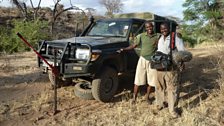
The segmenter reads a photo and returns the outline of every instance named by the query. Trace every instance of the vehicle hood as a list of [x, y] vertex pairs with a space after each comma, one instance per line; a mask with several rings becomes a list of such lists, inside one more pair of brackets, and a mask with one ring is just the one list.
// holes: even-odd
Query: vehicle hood
[[126, 41], [126, 38], [116, 37], [88, 37], [84, 36], [86, 37], [75, 37], [66, 39], [56, 40], [50, 41], [53, 42], [61, 42], [65, 43], [63, 42], [79, 43], [83, 43], [88, 44], [93, 46], [98, 45], [110, 44], [115, 43], [122, 42]]

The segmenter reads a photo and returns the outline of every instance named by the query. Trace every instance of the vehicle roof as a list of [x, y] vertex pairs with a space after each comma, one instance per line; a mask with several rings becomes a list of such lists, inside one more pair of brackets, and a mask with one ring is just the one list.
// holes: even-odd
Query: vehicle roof
[[100, 19], [96, 21], [128, 21], [135, 22], [133, 21], [141, 22], [145, 22], [146, 20], [145, 19], [135, 18], [110, 18], [106, 19]]
[[175, 24], [177, 24], [177, 22], [173, 20], [166, 18], [165, 18], [161, 20], [157, 20], [155, 19], [149, 20], [137, 18], [104, 18], [106, 19], [101, 19], [97, 20], [97, 22], [100, 21], [123, 21], [138, 22], [143, 22], [147, 21], [158, 22], [171, 22]]

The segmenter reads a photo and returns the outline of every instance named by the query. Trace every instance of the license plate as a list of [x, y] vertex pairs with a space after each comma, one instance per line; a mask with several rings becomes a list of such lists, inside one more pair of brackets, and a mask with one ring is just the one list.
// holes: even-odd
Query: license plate
[[82, 67], [75, 66], [74, 65], [73, 70], [82, 70]]

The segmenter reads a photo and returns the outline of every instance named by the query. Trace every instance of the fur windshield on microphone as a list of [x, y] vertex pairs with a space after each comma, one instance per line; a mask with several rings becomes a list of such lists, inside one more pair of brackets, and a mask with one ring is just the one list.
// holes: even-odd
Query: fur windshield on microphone
[[189, 62], [193, 57], [191, 52], [187, 51], [176, 51], [178, 52], [173, 52], [172, 57], [173, 55], [172, 59], [173, 57], [173, 62], [177, 63], [182, 62]]

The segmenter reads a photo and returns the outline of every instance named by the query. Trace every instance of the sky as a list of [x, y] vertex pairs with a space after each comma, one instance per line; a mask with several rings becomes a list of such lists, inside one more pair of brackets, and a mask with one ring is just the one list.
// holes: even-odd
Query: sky
[[[124, 4], [122, 13], [142, 12], [149, 12], [162, 16], [172, 16], [177, 17], [181, 19], [183, 19], [183, 15], [182, 12], [184, 9], [182, 6], [185, 0], [121, 0], [123, 3]], [[92, 8], [96, 9], [96, 13], [102, 15], [106, 12], [106, 8], [99, 4], [99, 0], [72, 0], [72, 4], [82, 9], [88, 8]], [[53, 7], [54, 3], [53, 0], [42, 0], [41, 6]], [[0, 0], [1, 1], [0, 6], [13, 6], [9, 4], [9, 0]], [[70, 5], [70, 0], [61, 0], [61, 2], [65, 7], [69, 7]], [[39, 0], [32, 0], [34, 4], [35, 7], [35, 5], [37, 6]], [[29, 0], [24, 0], [28, 2], [26, 3], [29, 4]]]

